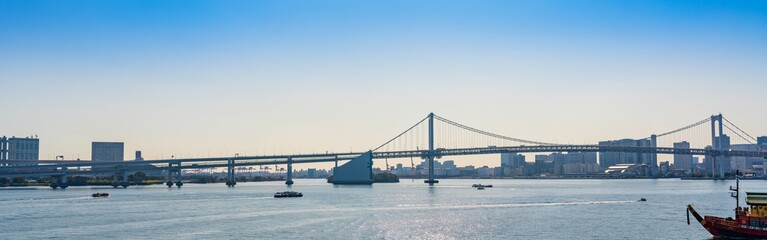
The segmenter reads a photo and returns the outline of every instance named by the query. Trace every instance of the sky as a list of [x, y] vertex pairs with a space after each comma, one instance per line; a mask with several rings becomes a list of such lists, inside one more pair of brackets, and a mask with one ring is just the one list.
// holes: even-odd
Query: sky
[[[0, 136], [40, 136], [40, 158], [89, 158], [91, 141], [125, 141], [126, 159], [132, 159], [134, 150], [142, 150], [145, 158], [194, 157], [353, 151], [364, 151], [381, 144], [432, 112], [471, 126], [514, 137], [561, 143], [595, 143], [601, 140], [644, 136], [677, 128], [720, 112], [753, 135], [767, 135], [765, 107], [767, 80], [767, 2], [763, 1], [544, 0], [540, 1], [407, 1], [283, 0], [275, 1], [75, 0], [70, 1], [0, 0], [0, 96], [4, 101], [0, 115]], [[498, 156], [463, 157], [457, 164], [499, 165]]]

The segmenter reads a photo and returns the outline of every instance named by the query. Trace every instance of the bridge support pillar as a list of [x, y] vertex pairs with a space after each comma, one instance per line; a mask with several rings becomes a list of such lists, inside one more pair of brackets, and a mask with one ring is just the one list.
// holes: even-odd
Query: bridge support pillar
[[338, 167], [338, 155], [336, 155], [335, 158], [335, 166], [332, 170], [332, 175], [335, 175], [335, 171]]
[[53, 189], [55, 190], [56, 189], [59, 187], [59, 178], [57, 178], [57, 176], [53, 175], [55, 176], [51, 176], [51, 182], [49, 186]]
[[288, 157], [287, 160], [287, 166], [286, 179], [286, 183], [287, 185], [291, 185], [294, 183], [292, 179], [292, 157]]
[[117, 188], [119, 186], [118, 173], [119, 172], [115, 172], [113, 176], [113, 180], [112, 184], [113, 188]]
[[181, 163], [180, 162], [177, 163], [176, 176], [176, 186], [180, 189], [183, 184], [182, 180], [182, 176]]
[[127, 188], [129, 186], [128, 177], [128, 172], [127, 170], [123, 170], [122, 173], [122, 181], [121, 185], [123, 188]]
[[227, 178], [226, 185], [229, 187], [233, 187], [236, 185], [235, 176], [234, 178], [235, 172], [234, 165], [234, 161], [233, 159], [229, 159], [228, 161], [227, 172]]
[[650, 138], [651, 142], [651, 146], [653, 147], [653, 150], [650, 156], [651, 159], [650, 160], [654, 167], [658, 167], [657, 156], [657, 135], [653, 134]]
[[68, 187], [67, 178], [67, 169], [66, 167], [62, 167], [63, 174], [61, 175], [60, 176], [58, 180], [59, 184], [59, 186], [61, 189], [65, 189]]
[[167, 180], [166, 184], [169, 188], [173, 186], [173, 177], [172, 175], [174, 170], [173, 169], [173, 165], [172, 163], [168, 163], [167, 176]]
[[428, 160], [429, 170], [428, 169], [429, 176], [428, 180], [424, 181], [424, 182], [430, 184], [428, 185], [433, 185], [439, 181], [434, 179], [434, 159], [435, 155], [434, 146], [434, 124], [433, 122], [434, 118], [434, 114], [430, 113], [428, 119], [429, 117], [429, 125], [428, 129], [429, 133], [428, 134], [429, 146], [428, 157], [427, 155]]

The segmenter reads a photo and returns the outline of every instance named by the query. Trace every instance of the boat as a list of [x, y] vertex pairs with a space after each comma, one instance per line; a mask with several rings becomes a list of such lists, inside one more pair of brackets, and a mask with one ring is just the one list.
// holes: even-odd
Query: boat
[[278, 192], [274, 194], [274, 198], [285, 198], [298, 197], [302, 197], [303, 195], [303, 194], [299, 192], [290, 191], [286, 191], [284, 192]]
[[746, 207], [740, 207], [739, 202], [740, 193], [739, 188], [739, 180], [736, 172], [736, 187], [730, 187], [732, 197], [736, 199], [735, 218], [729, 217], [707, 216], [703, 217], [695, 210], [691, 204], [687, 204], [687, 223], [690, 224], [690, 214], [710, 233], [715, 237], [735, 238], [756, 239], [767, 239], [767, 193], [746, 192], [746, 203], [750, 206]]
[[107, 193], [93, 193], [91, 196], [95, 198], [100, 198], [109, 197], [109, 194]]
[[641, 199], [638, 201], [643, 202], [648, 201], [644, 198], [639, 198]]
[[471, 186], [477, 188], [482, 187], [487, 188], [491, 188], [494, 186], [492, 185], [486, 185], [478, 184], [474, 184]]

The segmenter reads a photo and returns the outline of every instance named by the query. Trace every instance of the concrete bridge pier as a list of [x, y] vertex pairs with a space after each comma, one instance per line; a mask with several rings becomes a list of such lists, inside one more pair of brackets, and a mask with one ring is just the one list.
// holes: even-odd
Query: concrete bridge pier
[[228, 160], [227, 173], [227, 178], [226, 185], [229, 187], [234, 187], [236, 184], [234, 177], [234, 160], [230, 159]]
[[55, 190], [56, 189], [59, 187], [58, 180], [59, 179], [55, 176], [51, 176], [51, 184], [49, 186], [53, 189]]
[[172, 176], [173, 170], [172, 168], [173, 164], [172, 163], [168, 163], [167, 176], [167, 180], [166, 184], [169, 188], [173, 186], [173, 180]]
[[68, 187], [67, 178], [67, 167], [62, 167], [63, 174], [59, 176], [58, 183], [60, 184], [58, 184], [61, 189], [65, 189]]
[[122, 173], [122, 183], [121, 185], [124, 189], [128, 187], [129, 185], [128, 177], [128, 173], [127, 170], [123, 170]]
[[288, 157], [287, 160], [287, 166], [286, 181], [286, 185], [291, 185], [294, 183], [292, 179], [292, 157]]
[[65, 189], [68, 187], [67, 178], [66, 167], [62, 167], [62, 172], [64, 172], [60, 175], [57, 175], [51, 176], [51, 184], [49, 185], [52, 189], [56, 189], [60, 187], [61, 189]]
[[113, 188], [117, 188], [119, 185], [118, 174], [116, 171], [113, 176], [113, 180], [112, 184]]
[[182, 178], [181, 164], [179, 161], [177, 164], [178, 169], [177, 167], [176, 172], [176, 186], [179, 188], [183, 185]]
[[332, 175], [335, 175], [335, 172], [338, 167], [338, 155], [336, 155], [335, 158], [335, 166], [332, 170]]
[[234, 187], [236, 184], [235, 177], [234, 161], [233, 159], [229, 159], [228, 161], [227, 172], [227, 176], [226, 185], [229, 187]]

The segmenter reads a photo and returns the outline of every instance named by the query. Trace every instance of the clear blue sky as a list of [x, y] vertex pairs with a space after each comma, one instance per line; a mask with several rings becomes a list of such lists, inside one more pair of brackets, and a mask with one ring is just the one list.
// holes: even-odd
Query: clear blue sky
[[[40, 135], [42, 158], [59, 154], [89, 158], [91, 141], [126, 141], [126, 158], [135, 150], [143, 150], [146, 158], [174, 155], [257, 154], [365, 150], [384, 141], [432, 111], [454, 120], [511, 136], [548, 141], [590, 143], [606, 139], [647, 135], [681, 126], [721, 111], [750, 133], [764, 136], [767, 116], [767, 1], [382, 1], [130, 1], [68, 1], [0, 0], [0, 94], [4, 101], [0, 123], [0, 135]], [[485, 163], [498, 164], [495, 156]]]

